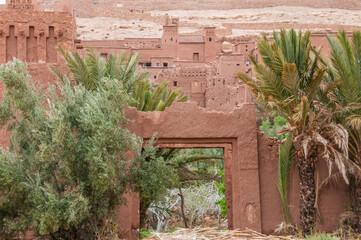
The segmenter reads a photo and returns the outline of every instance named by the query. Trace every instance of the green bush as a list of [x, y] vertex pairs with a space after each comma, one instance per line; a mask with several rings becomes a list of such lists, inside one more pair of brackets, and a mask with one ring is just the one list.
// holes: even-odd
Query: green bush
[[141, 231], [140, 232], [140, 239], [146, 238], [150, 236], [151, 235], [150, 230], [143, 230]]
[[280, 128], [286, 126], [287, 124], [287, 120], [284, 118], [280, 116], [276, 116], [278, 117], [274, 117], [273, 121], [273, 125], [270, 120], [268, 120], [264, 121], [260, 127], [260, 130], [268, 137], [275, 137], [281, 140], [286, 138], [286, 135], [280, 135], [279, 132]]
[[142, 186], [141, 182], [152, 180], [155, 188], [163, 183], [156, 178], [151, 178], [151, 172], [141, 174], [129, 171], [129, 152], [136, 153], [135, 166], [150, 158], [144, 154], [152, 154], [151, 147], [146, 151], [140, 152], [142, 144], [141, 140], [129, 132], [124, 126], [126, 122], [124, 107], [129, 98], [121, 83], [115, 79], [103, 78], [95, 82], [96, 86], [93, 90], [88, 90], [80, 84], [74, 87], [66, 77], [55, 87], [43, 94], [32, 86], [25, 64], [17, 59], [0, 67], [0, 78], [6, 88], [0, 107], [0, 127], [7, 127], [11, 134], [9, 149], [0, 150], [0, 235], [6, 239], [17, 238], [19, 232], [26, 232], [31, 229], [35, 235], [45, 239], [106, 239], [117, 235], [114, 212], [117, 205], [126, 203], [121, 196], [135, 184]]
[[224, 170], [221, 170], [217, 173], [222, 176], [222, 182], [218, 183], [219, 182], [215, 182], [216, 185], [218, 189], [219, 195], [222, 196], [222, 199], [215, 202], [215, 204], [219, 205], [221, 208], [221, 213], [223, 216], [227, 216], [227, 210], [226, 193], [225, 177], [225, 173]]
[[323, 233], [321, 234], [317, 234], [306, 237], [306, 239], [304, 240], [337, 240], [329, 235]]

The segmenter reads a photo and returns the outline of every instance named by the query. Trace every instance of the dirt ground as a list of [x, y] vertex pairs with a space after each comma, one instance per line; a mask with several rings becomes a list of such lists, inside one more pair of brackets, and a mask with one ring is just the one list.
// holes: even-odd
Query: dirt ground
[[[198, 33], [206, 26], [214, 26], [218, 29], [217, 33], [218, 37], [234, 38], [248, 36], [252, 37], [257, 36], [264, 32], [269, 32], [274, 29], [287, 28], [319, 30], [331, 29], [336, 30], [342, 29], [351, 30], [361, 29], [361, 10], [353, 10], [330, 8], [315, 8], [299, 6], [283, 6], [259, 8], [242, 9], [224, 10], [190, 10], [150, 11], [133, 15], [125, 9], [123, 5], [109, 3], [104, 7], [100, 2], [91, 7], [96, 13], [89, 11], [89, 16], [96, 14], [98, 17], [84, 17], [84, 14], [77, 14], [78, 36], [81, 39], [123, 39], [127, 37], [158, 38], [162, 35], [162, 27], [166, 16], [179, 18], [180, 34], [194, 33]], [[107, 8], [112, 8], [112, 18], [107, 13]], [[74, 11], [78, 11], [76, 7]]]

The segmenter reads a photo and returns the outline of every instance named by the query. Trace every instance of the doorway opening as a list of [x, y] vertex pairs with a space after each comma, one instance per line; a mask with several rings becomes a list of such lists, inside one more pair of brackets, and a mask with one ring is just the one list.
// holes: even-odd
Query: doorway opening
[[178, 228], [213, 227], [220, 229], [228, 229], [228, 225], [227, 192], [229, 197], [230, 189], [229, 182], [226, 183], [226, 165], [225, 149], [221, 146], [202, 147], [197, 146], [173, 144], [159, 145], [157, 156], [162, 158], [165, 163], [169, 166], [169, 171], [163, 173], [168, 175], [171, 180], [166, 183], [167, 189], [152, 199], [145, 202], [140, 196], [140, 211], [141, 233], [145, 233], [149, 231], [166, 232], [171, 232]]

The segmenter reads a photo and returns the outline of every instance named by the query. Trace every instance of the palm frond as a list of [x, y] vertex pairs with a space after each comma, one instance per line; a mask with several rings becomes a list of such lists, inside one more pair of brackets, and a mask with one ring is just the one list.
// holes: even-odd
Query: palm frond
[[277, 187], [280, 194], [283, 206], [283, 209], [285, 217], [288, 223], [290, 223], [290, 217], [288, 207], [288, 203], [287, 192], [289, 175], [294, 164], [294, 146], [292, 140], [292, 135], [288, 134], [284, 143], [279, 148], [279, 153], [278, 174], [278, 178]]
[[213, 165], [217, 162], [214, 161], [217, 159], [224, 159], [217, 156], [212, 156], [200, 154], [184, 154], [174, 158], [170, 164], [179, 167], [184, 166], [191, 163], [200, 162], [206, 163], [212, 165]]
[[299, 82], [298, 69], [297, 71], [296, 64], [292, 63], [293, 64], [286, 63], [283, 65], [282, 82], [286, 90], [292, 94], [297, 95], [297, 90]]
[[[154, 86], [149, 79], [149, 72], [138, 70], [138, 63], [140, 59], [140, 55], [135, 53], [129, 55], [125, 52], [117, 56], [111, 54], [106, 62], [103, 58], [102, 58], [92, 49], [88, 49], [84, 58], [76, 52], [70, 52], [66, 51], [60, 47], [57, 49], [64, 59], [75, 82], [84, 86], [89, 90], [97, 88], [99, 83], [103, 78], [114, 79], [121, 81], [125, 90], [131, 97], [129, 105], [135, 107], [140, 111], [162, 111], [171, 105], [175, 102], [183, 102], [188, 100], [188, 96], [182, 93], [181, 88], [174, 91], [168, 91], [168, 82], [165, 81], [158, 86]], [[64, 80], [66, 76], [62, 74], [60, 70], [56, 68], [52, 68], [52, 71], [59, 79]]]

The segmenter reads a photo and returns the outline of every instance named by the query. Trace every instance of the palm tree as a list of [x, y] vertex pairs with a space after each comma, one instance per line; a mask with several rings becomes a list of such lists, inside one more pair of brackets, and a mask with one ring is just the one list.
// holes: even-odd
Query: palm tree
[[334, 165], [340, 170], [346, 182], [348, 181], [346, 174], [350, 166], [347, 161], [348, 157], [348, 134], [342, 125], [333, 123], [333, 114], [341, 110], [337, 108], [330, 108], [321, 104], [323, 98], [328, 97], [329, 93], [338, 85], [323, 81], [326, 71], [326, 67], [319, 67], [319, 58], [311, 55], [310, 31], [297, 33], [292, 29], [288, 31], [283, 30], [279, 33], [274, 33], [272, 43], [265, 36], [258, 44], [259, 52], [263, 62], [259, 64], [254, 57], [250, 56], [254, 66], [256, 78], [252, 78], [245, 73], [239, 73], [238, 77], [248, 86], [256, 100], [266, 108], [274, 110], [281, 116], [286, 118], [289, 126], [285, 132], [292, 132], [292, 141], [295, 148], [295, 159], [299, 171], [300, 185], [300, 227], [304, 234], [309, 235], [314, 227], [315, 205], [316, 201], [315, 168], [317, 160], [321, 157], [327, 162], [331, 172]]
[[[138, 63], [140, 59], [140, 55], [133, 53], [129, 55], [125, 52], [117, 56], [111, 54], [107, 60], [102, 58], [91, 49], [88, 49], [84, 59], [78, 52], [68, 52], [58, 46], [58, 50], [64, 59], [73, 79], [77, 84], [81, 84], [89, 90], [95, 89], [102, 78], [117, 79], [122, 82], [125, 90], [131, 96], [130, 106], [136, 107], [140, 111], [164, 111], [166, 107], [170, 106], [175, 102], [184, 102], [188, 100], [188, 96], [183, 94], [181, 89], [177, 89], [176, 91], [168, 90], [168, 82], [165, 81], [157, 86], [149, 80], [149, 73], [145, 71], [139, 71], [138, 67]], [[58, 69], [52, 66], [51, 71], [60, 79], [64, 79], [66, 76]]]
[[145, 81], [142, 81], [137, 84], [131, 96], [135, 101], [130, 102], [130, 106], [135, 107], [140, 111], [164, 111], [167, 107], [171, 106], [175, 102], [182, 102], [187, 101], [188, 97], [187, 95], [181, 94], [182, 89], [178, 89], [174, 91], [170, 90], [168, 91], [168, 82], [166, 81], [155, 87], [149, 80]]
[[351, 181], [351, 187], [353, 191], [354, 210], [359, 219], [359, 224], [358, 229], [354, 229], [361, 233], [361, 149], [361, 66], [361, 32], [359, 31], [353, 32], [352, 39], [352, 43], [349, 39], [344, 31], [340, 31], [335, 39], [327, 34], [327, 37], [331, 47], [330, 64], [323, 62], [327, 67], [329, 64], [328, 77], [325, 81], [332, 82], [339, 82], [341, 86], [333, 91], [333, 95], [331, 100], [344, 107], [354, 105], [349, 110], [337, 115], [337, 119], [347, 130], [350, 136], [349, 141], [349, 146], [351, 155], [350, 159], [355, 165], [356, 172], [355, 170], [350, 177]]

